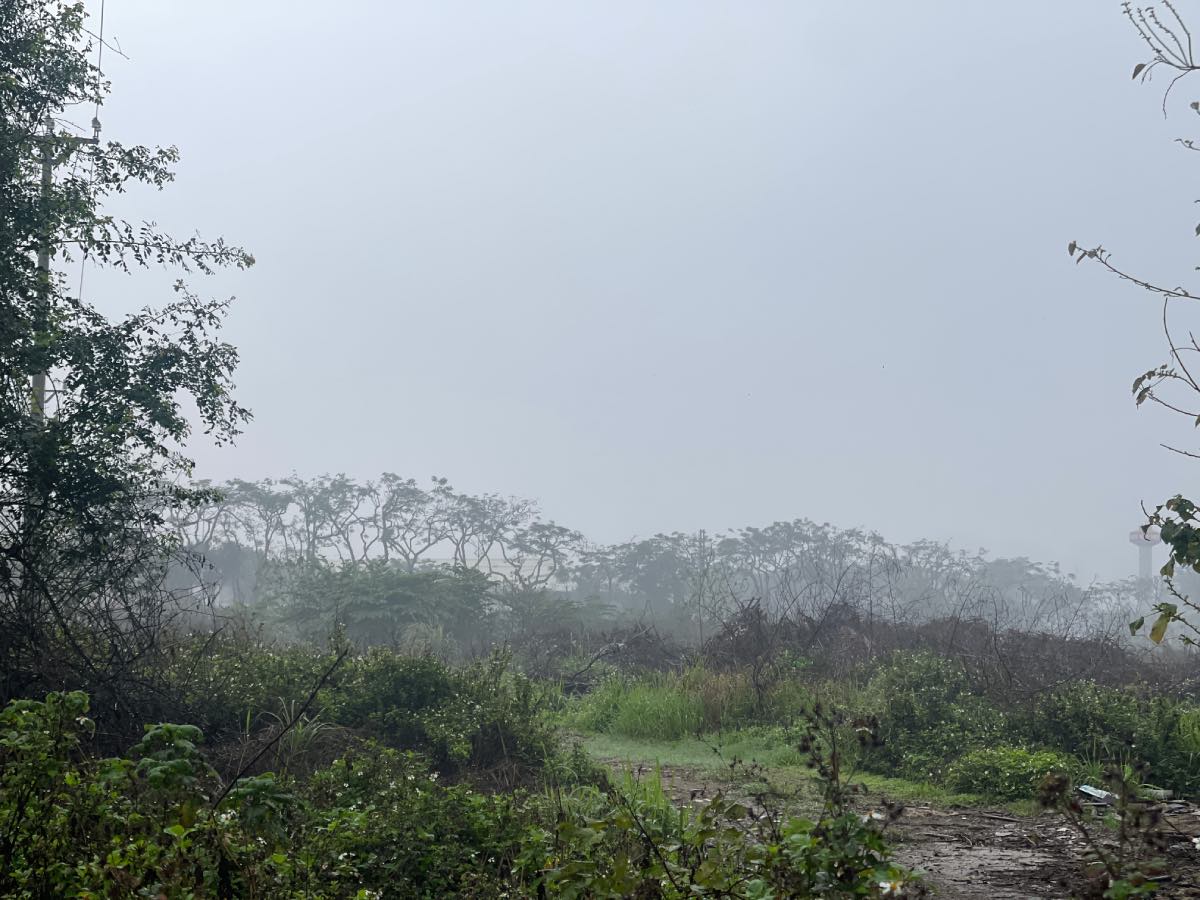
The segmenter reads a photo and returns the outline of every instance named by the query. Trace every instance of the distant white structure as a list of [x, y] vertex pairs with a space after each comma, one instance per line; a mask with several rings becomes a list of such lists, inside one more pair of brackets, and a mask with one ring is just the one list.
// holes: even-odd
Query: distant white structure
[[1152, 593], [1153, 547], [1161, 542], [1160, 530], [1153, 525], [1144, 530], [1140, 528], [1131, 531], [1129, 537], [1130, 542], [1139, 548], [1139, 568], [1138, 572], [1139, 592], [1144, 597]]

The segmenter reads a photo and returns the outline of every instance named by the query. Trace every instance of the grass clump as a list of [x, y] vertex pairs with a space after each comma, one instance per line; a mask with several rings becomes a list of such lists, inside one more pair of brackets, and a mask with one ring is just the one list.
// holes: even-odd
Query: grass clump
[[672, 740], [702, 731], [704, 724], [704, 705], [699, 697], [685, 693], [677, 684], [652, 682], [631, 684], [622, 697], [609, 726], [609, 731], [632, 738], [663, 740]]
[[715, 672], [696, 665], [681, 672], [651, 673], [633, 677], [614, 675], [605, 679], [587, 695], [574, 703], [566, 716], [568, 726], [591, 732], [609, 733], [635, 739], [668, 741], [748, 725], [756, 721], [755, 696], [748, 678], [742, 673]]

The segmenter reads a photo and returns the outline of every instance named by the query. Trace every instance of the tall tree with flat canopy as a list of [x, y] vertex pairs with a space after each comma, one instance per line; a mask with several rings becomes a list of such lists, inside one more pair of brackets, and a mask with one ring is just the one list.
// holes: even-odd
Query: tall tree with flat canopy
[[172, 548], [162, 513], [199, 499], [185, 484], [193, 468], [182, 448], [191, 428], [186, 408], [217, 442], [233, 439], [249, 415], [232, 396], [236, 351], [217, 337], [229, 301], [202, 300], [180, 280], [166, 303], [117, 318], [106, 317], [85, 297], [77, 296], [63, 270], [82, 261], [127, 270], [159, 265], [192, 274], [253, 264], [250, 254], [221, 240], [176, 240], [148, 224], [135, 225], [106, 214], [104, 201], [136, 182], [161, 188], [171, 181], [177, 149], [130, 146], [99, 139], [99, 117], [109, 86], [99, 66], [104, 39], [90, 28], [83, 5], [59, 0], [0, 0], [0, 704], [15, 696], [68, 686], [91, 690], [98, 710], [126, 708], [145, 681], [146, 663], [161, 650], [164, 622], [178, 606], [164, 593], [162, 579]]

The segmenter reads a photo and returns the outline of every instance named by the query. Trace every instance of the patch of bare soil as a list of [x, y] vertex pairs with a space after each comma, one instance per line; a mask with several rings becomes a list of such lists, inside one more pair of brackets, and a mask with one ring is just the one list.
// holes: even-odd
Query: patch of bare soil
[[[909, 807], [895, 827], [896, 857], [900, 864], [926, 872], [926, 881], [939, 896], [959, 898], [999, 898], [1003, 900], [1022, 898], [1068, 898], [1080, 880], [1087, 848], [1083, 837], [1052, 812], [1036, 816], [1015, 816], [1004, 813], [973, 809], [941, 810], [929, 807]], [[1200, 832], [1200, 813], [1193, 807], [1167, 816], [1165, 867], [1157, 896], [1168, 898], [1200, 898], [1200, 852], [1191, 840]]]
[[935, 896], [1005, 900], [1024, 898], [1057, 898], [1070, 896], [1069, 884], [1078, 879], [1081, 869], [1082, 845], [1076, 846], [1073, 831], [1054, 816], [1027, 818], [971, 809], [939, 810], [928, 807], [909, 807], [894, 828], [894, 846], [897, 861], [906, 867], [922, 871]]
[[[938, 809], [930, 806], [908, 806], [900, 820], [889, 828], [897, 863], [922, 872], [933, 897], [961, 900], [1031, 900], [1037, 898], [1070, 898], [1083, 873], [1086, 846], [1083, 838], [1058, 815], [1017, 816], [1006, 812], [969, 808]], [[1193, 806], [1168, 815], [1166, 866], [1156, 897], [1166, 898], [1200, 898], [1200, 852], [1191, 839], [1200, 835], [1200, 810]], [[760, 812], [753, 797], [745, 796], [745, 790], [705, 773], [696, 773], [683, 768], [663, 766], [661, 775], [664, 792], [680, 805], [702, 803], [720, 790]], [[629, 769], [629, 763], [610, 759], [609, 763], [617, 772]], [[864, 811], [885, 798], [864, 797]], [[641, 773], [652, 770], [643, 765]]]

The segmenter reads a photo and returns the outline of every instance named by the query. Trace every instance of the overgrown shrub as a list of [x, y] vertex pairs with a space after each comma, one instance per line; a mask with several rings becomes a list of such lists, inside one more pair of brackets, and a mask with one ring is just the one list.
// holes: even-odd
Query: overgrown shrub
[[204, 807], [213, 780], [195, 748], [196, 731], [185, 726], [157, 726], [127, 758], [91, 759], [82, 753], [82, 744], [92, 730], [86, 694], [52, 693], [43, 701], [17, 700], [0, 712], [0, 895], [11, 897], [136, 896], [178, 895], [201, 888], [216, 893], [220, 860], [217, 844], [198, 835], [208, 835], [214, 821]]
[[1097, 773], [1109, 763], [1145, 765], [1149, 778], [1159, 785], [1183, 792], [1200, 791], [1200, 707], [1193, 703], [1161, 693], [1147, 697], [1129, 688], [1108, 687], [1089, 681], [1067, 683], [1032, 700], [1016, 725], [1019, 731], [1030, 743], [1080, 755]]
[[[557, 744], [545, 714], [548, 703], [547, 689], [513, 670], [504, 653], [459, 669], [434, 658], [406, 656], [382, 647], [347, 657], [317, 697], [311, 712], [325, 722], [395, 749], [421, 752], [443, 776], [462, 777], [470, 774], [508, 786], [541, 769]], [[221, 743], [242, 739], [246, 732], [276, 724], [284, 698], [305, 698], [331, 662], [331, 655], [309, 645], [275, 648], [244, 639], [212, 642], [206, 657], [181, 669], [176, 676], [185, 699], [180, 712], [195, 711], [203, 729]]]
[[525, 859], [539, 862], [544, 873], [539, 883], [550, 897], [653, 897], [668, 900], [709, 896], [765, 900], [795, 897], [907, 897], [920, 890], [917, 880], [891, 862], [882, 830], [874, 819], [851, 814], [827, 815], [815, 820], [796, 818], [764, 822], [751, 819], [746, 808], [719, 795], [696, 811], [674, 810], [667, 814], [651, 797], [617, 795], [601, 815], [593, 817], [565, 817], [552, 832], [543, 832], [541, 848], [529, 847]]
[[1096, 756], [1115, 757], [1135, 743], [1135, 737], [1141, 729], [1139, 701], [1132, 693], [1118, 688], [1103, 686], [1091, 681], [1077, 681], [1065, 684], [1031, 699], [1017, 724], [1030, 740], [1038, 744]]
[[310, 645], [277, 645], [245, 633], [197, 635], [182, 644], [165, 674], [176, 701], [175, 719], [197, 725], [214, 741], [235, 737], [244, 731], [247, 719], [278, 708], [282, 700], [306, 696], [330, 660], [329, 655]]
[[495, 896], [515, 883], [511, 867], [528, 822], [518, 800], [477, 793], [463, 786], [444, 787], [418, 756], [370, 746], [302, 783], [286, 784], [268, 773], [239, 781], [224, 798], [198, 747], [202, 736], [193, 725], [148, 726], [145, 738], [124, 758], [90, 759], [80, 751], [90, 727], [84, 694], [51, 694], [46, 700], [14, 703], [0, 713], [0, 892], [5, 897], [231, 896], [264, 898], [301, 895], [317, 898]]
[[514, 869], [531, 817], [524, 796], [479, 793], [463, 785], [444, 786], [420, 757], [376, 746], [339, 761], [304, 785], [304, 797], [313, 812], [301, 831], [305, 856], [320, 868], [308, 876], [318, 885], [343, 888], [349, 897], [362, 885], [376, 886], [381, 896], [446, 897], [500, 897], [522, 879]]
[[264, 773], [223, 786], [202, 755], [202, 736], [194, 726], [165, 724], [146, 727], [144, 739], [125, 757], [96, 759], [82, 752], [91, 727], [86, 696], [75, 692], [13, 703], [0, 712], [0, 896], [22, 898], [77, 897], [307, 897], [313, 900], [460, 897], [683, 897], [901, 896], [907, 875], [890, 863], [882, 828], [873, 820], [833, 809], [815, 821], [751, 817], [745, 808], [718, 798], [698, 811], [673, 809], [662, 793], [631, 784], [605, 792], [587, 786], [544, 793], [481, 794], [466, 784], [446, 785], [419, 755], [367, 744], [302, 781]]
[[946, 777], [947, 785], [957, 792], [980, 794], [999, 800], [1020, 800], [1032, 798], [1048, 773], [1062, 773], [1072, 777], [1078, 768], [1077, 760], [1068, 755], [1048, 750], [1031, 751], [1017, 746], [970, 750], [950, 765]]
[[815, 698], [813, 690], [796, 675], [782, 679], [773, 686], [767, 695], [763, 717], [765, 721], [770, 723], [789, 724], [799, 716], [802, 710], [811, 705]]
[[958, 665], [949, 659], [926, 653], [899, 653], [881, 666], [868, 684], [867, 701], [880, 719], [882, 746], [872, 759], [872, 764], [883, 771], [900, 773], [916, 779], [938, 781], [944, 777], [947, 764], [967, 749], [1003, 743], [1009, 727], [1007, 717], [984, 699], [971, 693], [966, 676]]

